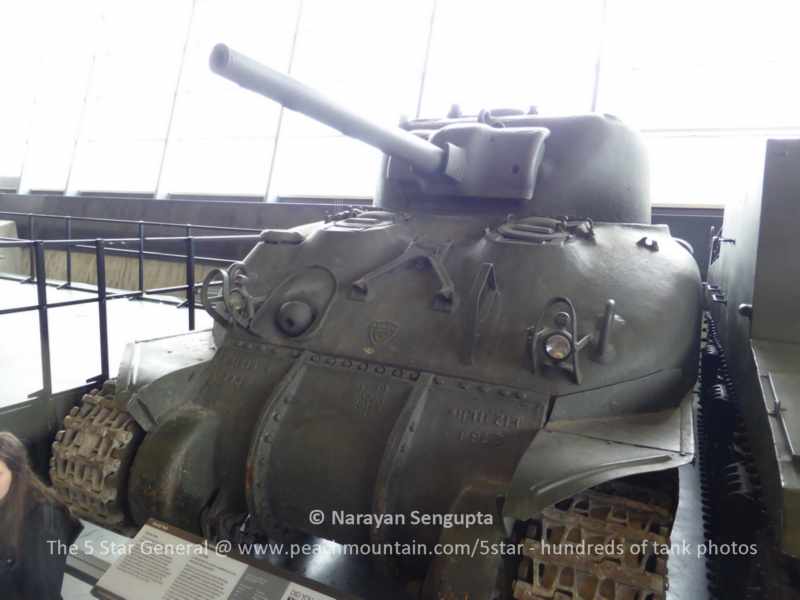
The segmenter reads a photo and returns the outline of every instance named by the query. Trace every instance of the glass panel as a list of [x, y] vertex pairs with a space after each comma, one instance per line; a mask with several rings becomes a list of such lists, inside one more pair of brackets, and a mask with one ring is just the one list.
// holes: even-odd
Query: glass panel
[[653, 204], [668, 205], [723, 206], [730, 201], [739, 199], [751, 189], [754, 178], [758, 178], [763, 169], [766, 138], [757, 136], [687, 137], [661, 136], [651, 135], [646, 138], [649, 154], [651, 174], [651, 199]]
[[548, 113], [586, 112], [590, 109], [599, 39], [602, 2], [593, 0], [500, 0], [491, 3], [459, 0], [439, 0], [421, 112], [423, 117], [444, 116], [452, 103], [458, 103], [466, 114], [475, 114], [482, 108], [514, 107], [526, 109], [533, 104]]
[[162, 141], [103, 140], [85, 142], [82, 146], [73, 167], [72, 178], [79, 191], [98, 191], [154, 193], [163, 145]]
[[379, 173], [381, 153], [373, 148], [356, 140], [342, 136], [318, 138], [297, 138], [282, 141], [276, 162], [271, 189], [280, 190], [278, 196], [320, 196], [373, 197]]
[[800, 80], [795, 75], [800, 69], [800, 54], [797, 50], [796, 26], [800, 18], [800, 4], [793, 0], [770, 0], [763, 2], [745, 2], [676, 0], [670, 3], [629, 0], [610, 0], [607, 33], [598, 107], [642, 128], [757, 128], [800, 125]]
[[[432, 7], [430, 0], [372, 2], [363, 0], [350, 0], [334, 3], [321, 0], [305, 0], [300, 26], [292, 75], [325, 95], [376, 122], [388, 126], [396, 126], [402, 116], [414, 116], [422, 77], [425, 49]], [[336, 131], [298, 113], [286, 110], [283, 120], [277, 158], [270, 191], [270, 196], [325, 195], [346, 195], [371, 196], [374, 191], [380, 153], [359, 142], [348, 142]]]
[[[305, 0], [291, 75], [369, 119], [385, 125], [396, 125], [402, 116], [414, 117], [423, 69], [425, 47], [432, 8], [428, 0], [374, 2], [359, 0], [332, 3], [324, 0]], [[319, 137], [339, 133], [292, 111], [285, 115], [282, 133], [289, 137]]]
[[287, 71], [297, 18], [297, 2], [250, 0], [203, 0], [197, 4], [166, 157], [160, 193], [232, 193], [252, 195], [265, 195], [267, 183], [267, 167], [271, 159], [277, 127], [279, 111], [278, 105], [212, 73], [208, 66], [208, 59], [214, 45], [221, 42], [278, 70]]
[[[100, 18], [100, 12], [96, 2], [67, 3], [35, 1], [27, 5], [37, 16], [32, 29], [22, 33], [36, 42], [31, 51], [36, 59], [36, 64], [31, 66], [35, 81], [28, 142], [20, 191], [33, 189], [64, 190], [87, 88]], [[21, 58], [26, 54], [16, 49], [14, 55]]]
[[132, 3], [119, 1], [103, 3], [102, 26], [99, 38], [89, 98], [85, 136], [90, 141], [105, 139], [165, 139], [182, 53], [186, 37], [192, 1], [186, 0], [163, 3], [156, 0]]
[[170, 145], [171, 156], [179, 157], [164, 174], [162, 188], [172, 193], [205, 194], [264, 195], [266, 190], [268, 169], [274, 145], [274, 138], [264, 139], [230, 139], [173, 141]]
[[[154, 191], [164, 147], [192, 5], [191, 0], [165, 2], [146, 0], [133, 3], [117, 0], [101, 3], [102, 17], [82, 134], [70, 187], [78, 191]], [[129, 165], [124, 174], [119, 171], [119, 160]], [[108, 148], [114, 157], [102, 156], [100, 148]], [[126, 144], [131, 144], [130, 157], [123, 153]], [[113, 172], [121, 173], [118, 182], [109, 174]]]
[[48, 136], [32, 138], [28, 148], [20, 190], [26, 192], [30, 190], [62, 191], [66, 189], [69, 171], [75, 148], [75, 137], [60, 137]]
[[0, 3], [0, 21], [2, 28], [0, 39], [0, 79], [3, 83], [3, 91], [0, 95], [0, 177], [15, 177], [20, 176], [28, 138], [36, 87], [42, 61], [39, 38], [30, 34], [36, 27], [38, 2], [29, 2], [25, 0], [11, 0]]

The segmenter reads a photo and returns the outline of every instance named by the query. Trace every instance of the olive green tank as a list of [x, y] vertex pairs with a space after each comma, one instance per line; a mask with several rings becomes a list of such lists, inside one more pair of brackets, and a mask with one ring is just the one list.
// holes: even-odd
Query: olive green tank
[[[370, 544], [393, 552], [373, 552], [376, 572], [384, 573], [382, 598], [392, 589], [420, 598], [666, 598], [666, 559], [649, 550], [634, 555], [633, 546], [668, 542], [677, 501], [675, 468], [693, 459], [692, 392], [697, 372], [701, 307], [700, 275], [693, 256], [664, 226], [650, 224], [647, 166], [641, 138], [616, 118], [594, 114], [554, 117], [507, 110], [402, 123], [399, 128], [375, 125], [300, 83], [220, 45], [210, 56], [213, 71], [384, 151], [373, 208], [348, 210], [290, 230], [267, 229], [243, 261], [208, 273], [202, 300], [215, 321], [214, 330], [130, 344], [116, 380], [77, 407], [54, 445], [53, 481], [76, 512], [117, 529], [135, 528], [151, 516], [211, 538], [238, 536], [275, 540], [312, 536], [342, 544]], [[567, 545], [618, 542], [619, 552], [583, 554]]]

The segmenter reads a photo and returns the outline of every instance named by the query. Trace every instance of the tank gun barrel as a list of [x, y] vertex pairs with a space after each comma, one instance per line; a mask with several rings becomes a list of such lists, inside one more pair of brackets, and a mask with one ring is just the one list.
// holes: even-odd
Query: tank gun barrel
[[447, 163], [447, 151], [405, 130], [378, 125], [334, 102], [310, 87], [288, 76], [235, 51], [223, 44], [217, 44], [210, 55], [210, 68], [216, 73], [244, 87], [267, 97], [288, 108], [304, 114], [340, 131], [346, 135], [356, 138], [381, 150], [388, 155], [402, 158], [412, 164], [416, 170], [426, 174], [432, 174], [444, 171]]

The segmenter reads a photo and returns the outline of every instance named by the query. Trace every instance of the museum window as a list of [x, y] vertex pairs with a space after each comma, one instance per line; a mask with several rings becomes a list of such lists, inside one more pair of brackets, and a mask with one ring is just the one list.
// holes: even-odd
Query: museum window
[[211, 47], [220, 41], [296, 77], [370, 118], [391, 126], [402, 117], [440, 117], [456, 102], [467, 115], [487, 107], [537, 108], [543, 114], [597, 111], [614, 114], [642, 131], [649, 150], [652, 173], [652, 197], [655, 204], [719, 206], [741, 192], [763, 153], [765, 138], [800, 135], [800, 84], [795, 76], [800, 59], [792, 44], [800, 6], [787, 0], [758, 3], [697, 2], [645, 3], [628, 0], [503, 0], [489, 4], [473, 0], [345, 1], [176, 0], [172, 2], [58, 2], [13, 0], [0, 6], [5, 27], [0, 48], [9, 59], [0, 63], [0, 77], [13, 92], [0, 98], [0, 189], [68, 192], [124, 192], [161, 197], [187, 194], [276, 198], [371, 198], [381, 155], [374, 149], [213, 76], [206, 65]]
[[596, 109], [617, 115], [643, 132], [648, 147], [651, 169], [652, 199], [655, 205], [722, 206], [748, 192], [763, 163], [766, 138], [800, 136], [800, 81], [789, 75], [800, 70], [800, 57], [796, 50], [794, 27], [800, 14], [800, 4], [781, 0], [757, 3], [695, 2], [645, 3], [628, 0], [608, 0]]

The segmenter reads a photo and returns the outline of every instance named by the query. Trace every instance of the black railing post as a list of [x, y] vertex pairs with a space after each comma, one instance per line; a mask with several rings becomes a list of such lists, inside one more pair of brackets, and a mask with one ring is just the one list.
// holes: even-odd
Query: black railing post
[[39, 322], [40, 345], [42, 380], [42, 398], [49, 400], [52, 390], [52, 378], [47, 300], [47, 292], [45, 266], [45, 256], [44, 247], [41, 241], [36, 241], [32, 246], [32, 253], [37, 275], [36, 281], [37, 291], [37, 306]]
[[194, 332], [195, 328], [195, 254], [194, 239], [192, 236], [192, 226], [187, 224], [186, 229], [186, 283], [187, 287], [186, 296], [188, 307], [189, 330]]
[[[29, 268], [30, 282], [33, 282], [35, 279], [35, 269], [36, 261], [35, 250], [35, 246], [31, 246], [30, 251], [29, 263], [30, 262]], [[28, 240], [34, 240], [34, 213], [28, 213]]]
[[139, 239], [138, 252], [138, 268], [139, 290], [143, 296], [145, 292], [144, 262], [144, 223], [139, 220], [138, 227], [138, 235]]
[[[72, 281], [72, 262], [71, 245], [66, 245], [66, 286], [67, 288], [71, 287]], [[71, 216], [66, 216], [65, 223], [65, 232], [67, 241], [72, 239], [72, 220]]]
[[97, 279], [98, 310], [99, 320], [100, 349], [101, 361], [101, 382], [109, 378], [108, 334], [107, 307], [107, 296], [105, 254], [105, 244], [103, 239], [97, 239], [95, 244]]

